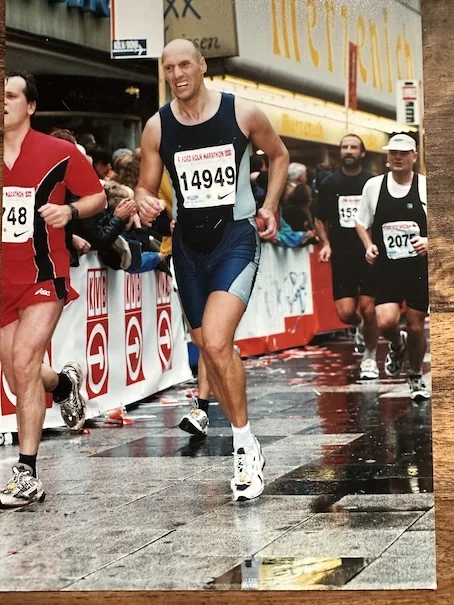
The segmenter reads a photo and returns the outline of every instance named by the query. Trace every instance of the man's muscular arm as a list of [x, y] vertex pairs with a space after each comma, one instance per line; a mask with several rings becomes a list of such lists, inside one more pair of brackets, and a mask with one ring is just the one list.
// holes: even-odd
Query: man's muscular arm
[[157, 113], [149, 119], [142, 134], [141, 143], [141, 156], [139, 180], [135, 193], [138, 214], [142, 223], [147, 226], [165, 209], [165, 203], [157, 198], [158, 192], [163, 172], [163, 164], [159, 152], [161, 133], [161, 128], [160, 115]]
[[284, 144], [274, 129], [265, 113], [255, 105], [235, 98], [235, 107], [238, 123], [241, 129], [254, 143], [260, 149], [269, 157], [269, 178], [266, 196], [263, 206], [259, 209], [258, 213], [266, 222], [266, 228], [260, 235], [261, 239], [274, 240], [276, 232], [276, 222], [274, 216], [279, 204], [280, 196], [286, 183], [289, 160], [289, 154]]

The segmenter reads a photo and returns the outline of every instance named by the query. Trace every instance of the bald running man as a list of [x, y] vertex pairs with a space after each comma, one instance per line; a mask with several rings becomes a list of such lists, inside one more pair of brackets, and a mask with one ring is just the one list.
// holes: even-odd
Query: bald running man
[[[276, 232], [275, 212], [285, 183], [288, 165], [288, 152], [264, 113], [254, 105], [230, 94], [208, 90], [203, 79], [208, 67], [205, 59], [191, 41], [176, 39], [166, 46], [162, 55], [163, 73], [176, 99], [160, 109], [146, 124], [141, 140], [142, 160], [136, 199], [140, 218], [146, 226], [162, 211], [162, 202], [157, 198], [163, 167], [168, 169], [176, 195], [176, 224], [173, 237], [173, 253], [175, 272], [183, 308], [189, 324], [192, 339], [201, 352], [210, 384], [233, 429], [234, 475], [231, 484], [234, 501], [251, 500], [263, 492], [265, 459], [258, 441], [251, 431], [248, 419], [245, 373], [241, 360], [233, 345], [235, 331], [246, 309], [259, 265], [261, 240], [273, 240]], [[269, 157], [269, 183], [264, 205], [257, 211], [265, 225], [263, 231], [258, 232], [255, 222], [256, 206], [250, 185], [248, 144], [250, 140]], [[204, 417], [204, 410], [197, 410], [199, 419]]]

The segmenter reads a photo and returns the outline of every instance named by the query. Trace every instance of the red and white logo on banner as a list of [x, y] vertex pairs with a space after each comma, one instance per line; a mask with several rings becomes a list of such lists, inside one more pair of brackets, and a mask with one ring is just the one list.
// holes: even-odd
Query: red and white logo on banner
[[125, 343], [126, 365], [126, 384], [130, 385], [144, 380], [145, 378], [143, 371], [143, 338], [142, 315], [142, 274], [132, 275], [125, 273]]
[[171, 308], [172, 278], [163, 272], [157, 272], [156, 276], [157, 280], [157, 334], [158, 352], [163, 372], [170, 370], [172, 366], [173, 342]]
[[87, 344], [86, 352], [87, 364], [87, 375], [86, 386], [89, 399], [108, 393], [109, 362], [108, 357], [108, 276], [107, 269], [89, 269], [87, 273]]
[[[0, 394], [1, 415], [5, 416], [8, 415], [14, 415], [16, 412], [16, 397], [12, 392], [5, 376], [3, 372], [0, 372], [1, 377]], [[44, 357], [43, 363], [47, 365], [51, 366], [51, 345], [49, 345]], [[52, 396], [50, 393], [46, 393], [46, 408], [48, 409], [52, 408], [53, 402]]]

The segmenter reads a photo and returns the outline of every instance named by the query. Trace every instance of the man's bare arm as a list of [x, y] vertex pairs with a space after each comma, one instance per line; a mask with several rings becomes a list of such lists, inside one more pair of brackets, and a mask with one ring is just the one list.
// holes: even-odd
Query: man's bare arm
[[373, 264], [376, 258], [379, 254], [378, 248], [372, 241], [370, 231], [363, 226], [356, 222], [356, 230], [365, 248], [365, 256], [366, 260], [369, 264]]
[[159, 149], [161, 136], [161, 124], [158, 112], [148, 120], [143, 132], [141, 140], [141, 157], [139, 179], [135, 194], [135, 198], [140, 219], [145, 225], [149, 225], [165, 207], [165, 203], [158, 200], [158, 193], [163, 171], [163, 164], [159, 153]]
[[319, 252], [319, 262], [329, 262], [331, 258], [331, 248], [327, 228], [324, 222], [318, 218], [315, 218], [315, 222], [316, 232], [320, 240], [322, 247]]
[[289, 160], [289, 153], [264, 112], [256, 106], [248, 102], [236, 98], [235, 107], [238, 124], [245, 135], [249, 137], [257, 147], [263, 151], [269, 159], [269, 174], [267, 192], [263, 205], [257, 213], [266, 221], [266, 229], [259, 234], [262, 239], [274, 241], [276, 232], [276, 223], [274, 215], [278, 208], [281, 194], [286, 183]]
[[[70, 206], [66, 204], [62, 205], [51, 203], [47, 203], [40, 207], [38, 211], [45, 222], [49, 225], [55, 228], [62, 228], [71, 220], [72, 214]], [[78, 210], [79, 218], [86, 218], [104, 210], [106, 203], [106, 195], [104, 191], [102, 192], [81, 197], [76, 201], [71, 204]]]
[[249, 136], [256, 146], [264, 152], [269, 159], [269, 175], [267, 192], [263, 206], [272, 212], [276, 212], [283, 189], [287, 180], [287, 173], [289, 162], [289, 156], [288, 151], [278, 134], [274, 129], [265, 113], [256, 106], [252, 106], [248, 113]]

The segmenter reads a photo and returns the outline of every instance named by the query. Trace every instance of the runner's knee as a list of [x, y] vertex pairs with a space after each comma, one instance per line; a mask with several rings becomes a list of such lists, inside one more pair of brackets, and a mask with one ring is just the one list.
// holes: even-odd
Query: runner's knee
[[398, 326], [399, 322], [399, 320], [391, 316], [382, 316], [379, 314], [377, 314], [377, 320], [378, 328], [382, 331], [390, 330], [394, 329]]
[[344, 323], [348, 325], [356, 325], [358, 321], [356, 310], [343, 309], [339, 309], [338, 312], [339, 319]]
[[227, 355], [233, 355], [233, 343], [228, 343], [222, 340], [215, 335], [208, 337], [204, 339], [203, 351], [204, 351], [204, 359], [208, 360], [208, 362], [217, 365], [222, 365]]
[[417, 321], [412, 321], [407, 324], [407, 329], [406, 327], [407, 332], [410, 337], [412, 336], [416, 337], [422, 334], [424, 330], [424, 324]]

